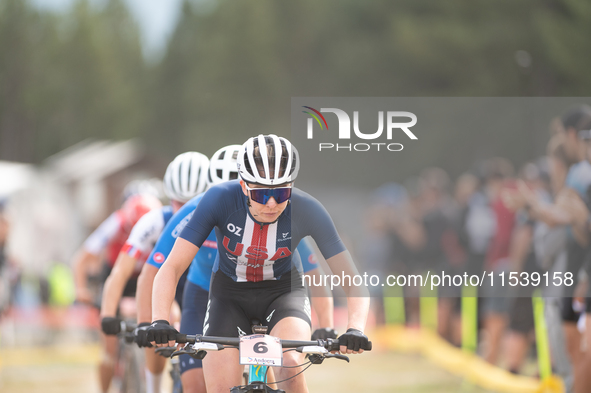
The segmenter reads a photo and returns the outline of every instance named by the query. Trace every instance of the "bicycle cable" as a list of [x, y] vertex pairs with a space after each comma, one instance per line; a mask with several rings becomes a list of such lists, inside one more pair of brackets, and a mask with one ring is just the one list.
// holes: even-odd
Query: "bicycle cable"
[[288, 367], [282, 366], [285, 368], [290, 368], [299, 367], [303, 366], [307, 364], [307, 367], [306, 367], [301, 371], [289, 378], [279, 381], [272, 382], [276, 384], [284, 382], [296, 377], [306, 371], [312, 364], [313, 363], [309, 362], [303, 364], [296, 366]]
[[293, 366], [282, 366], [282, 368], [294, 368], [301, 367], [307, 365], [311, 363], [311, 361], [309, 361], [302, 364]]

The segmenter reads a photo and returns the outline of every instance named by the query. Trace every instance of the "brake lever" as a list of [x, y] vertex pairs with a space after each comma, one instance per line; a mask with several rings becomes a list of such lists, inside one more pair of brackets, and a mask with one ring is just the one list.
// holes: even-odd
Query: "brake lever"
[[348, 364], [350, 361], [349, 357], [341, 354], [326, 354], [328, 355], [324, 355], [324, 357], [329, 358], [335, 358], [341, 360], [345, 360]]
[[155, 349], [155, 353], [156, 353], [166, 358], [171, 358], [173, 353], [176, 351], [176, 347], [163, 347]]
[[187, 354], [188, 355], [194, 359], [200, 360], [204, 358], [206, 356], [207, 352], [203, 350], [196, 351], [192, 348], [188, 349], [183, 348], [172, 353], [170, 357], [172, 358], [173, 357], [178, 356], [183, 354]]

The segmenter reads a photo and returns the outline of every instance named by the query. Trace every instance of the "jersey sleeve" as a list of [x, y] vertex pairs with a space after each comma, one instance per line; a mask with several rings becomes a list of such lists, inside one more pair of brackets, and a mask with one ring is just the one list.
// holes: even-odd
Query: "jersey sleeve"
[[86, 251], [94, 255], [98, 255], [105, 249], [107, 245], [115, 236], [121, 228], [121, 221], [117, 211], [104, 220], [99, 226], [87, 239], [84, 244]]
[[223, 202], [225, 189], [221, 187], [212, 187], [204, 194], [201, 200], [195, 209], [194, 213], [180, 234], [180, 237], [199, 247], [201, 247], [215, 226], [224, 206]]
[[145, 255], [151, 251], [158, 239], [164, 227], [164, 215], [162, 209], [155, 209], [143, 215], [133, 228], [122, 250], [130, 256], [134, 258], [139, 258], [142, 254]]
[[196, 205], [199, 199], [195, 198], [188, 202], [176, 213], [172, 217], [164, 227], [151, 253], [146, 262], [147, 263], [155, 267], [160, 268], [172, 249], [178, 236], [192, 216]]
[[312, 244], [309, 238], [302, 239], [297, 247], [301, 260], [304, 273], [311, 271], [318, 268], [318, 260], [317, 256], [313, 250]]
[[346, 248], [341, 239], [338, 233], [331, 217], [322, 204], [317, 200], [311, 196], [298, 190], [299, 197], [292, 207], [292, 217], [297, 217], [297, 222], [298, 228], [304, 235], [309, 235], [313, 238], [325, 259], [328, 259], [346, 250]]

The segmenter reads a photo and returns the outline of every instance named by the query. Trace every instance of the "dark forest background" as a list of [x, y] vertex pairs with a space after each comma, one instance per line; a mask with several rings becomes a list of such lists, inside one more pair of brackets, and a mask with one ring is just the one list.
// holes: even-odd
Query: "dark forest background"
[[[290, 97], [454, 97], [589, 96], [591, 91], [591, 45], [591, 2], [583, 0], [500, 0], [494, 1], [370, 0], [233, 1], [223, 0], [195, 3], [185, 0], [178, 24], [161, 59], [149, 62], [142, 54], [139, 28], [122, 0], [108, 0], [101, 8], [80, 0], [66, 13], [43, 12], [24, 0], [0, 0], [0, 159], [39, 164], [49, 156], [87, 138], [123, 140], [138, 137], [150, 151], [168, 159], [185, 150], [197, 150], [209, 154], [224, 144], [240, 143], [253, 134], [271, 132], [290, 137]], [[459, 166], [453, 154], [438, 163], [444, 168]], [[492, 143], [484, 154], [503, 155]], [[523, 151], [530, 152], [531, 141], [522, 139]], [[420, 159], [414, 159], [417, 168], [405, 168], [406, 172], [419, 170]], [[540, 137], [547, 141], [548, 133], [544, 128]]]

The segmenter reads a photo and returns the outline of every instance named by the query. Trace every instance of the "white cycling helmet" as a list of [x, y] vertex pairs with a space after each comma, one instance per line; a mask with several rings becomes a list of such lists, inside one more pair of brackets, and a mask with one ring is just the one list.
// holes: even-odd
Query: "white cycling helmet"
[[155, 178], [150, 179], [137, 179], [133, 180], [126, 184], [123, 191], [122, 196], [124, 201], [135, 195], [150, 195], [159, 198], [162, 196], [162, 185], [160, 180]]
[[210, 185], [214, 185], [238, 178], [237, 159], [240, 148], [241, 150], [241, 145], [229, 145], [220, 149], [214, 153], [210, 160], [208, 181]]
[[195, 196], [205, 191], [208, 185], [207, 178], [207, 174], [209, 167], [209, 159], [203, 154], [196, 152], [186, 152], [179, 155], [169, 164], [164, 177], [164, 190], [169, 199], [184, 203], [188, 201]]
[[279, 185], [293, 182], [297, 176], [299, 168], [299, 156], [295, 147], [285, 138], [277, 136], [273, 134], [250, 137], [243, 145], [238, 155], [238, 172], [242, 180], [248, 183], [271, 186]]

